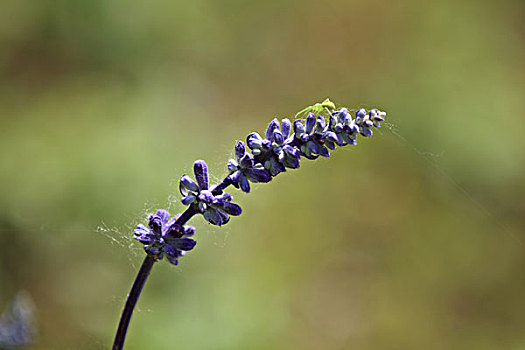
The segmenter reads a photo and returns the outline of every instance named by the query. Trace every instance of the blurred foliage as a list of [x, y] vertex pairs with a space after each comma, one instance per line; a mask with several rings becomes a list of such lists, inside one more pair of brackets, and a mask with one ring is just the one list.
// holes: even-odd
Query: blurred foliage
[[253, 131], [262, 131], [273, 116], [290, 116], [300, 108], [328, 97], [340, 104], [356, 107], [377, 107], [388, 111], [389, 127], [355, 148], [337, 150], [331, 159], [307, 163], [246, 195], [232, 191], [245, 213], [221, 229], [196, 219], [198, 245], [177, 268], [160, 263], [154, 269], [132, 321], [126, 348], [251, 349], [525, 349], [525, 307], [524, 182], [525, 79], [523, 2], [519, 1], [292, 1], [186, 1], [19, 0], [0, 3], [0, 187], [0, 310], [23, 288], [33, 296], [40, 333], [32, 349], [104, 349], [110, 346], [123, 303], [144, 253], [131, 239], [131, 230], [152, 209], [163, 206], [179, 212], [177, 181], [196, 159], [206, 159], [218, 181], [235, 142]]

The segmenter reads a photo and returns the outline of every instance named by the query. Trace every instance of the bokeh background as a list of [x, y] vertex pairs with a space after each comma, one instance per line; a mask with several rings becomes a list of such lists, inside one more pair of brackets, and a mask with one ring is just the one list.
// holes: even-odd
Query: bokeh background
[[198, 228], [198, 246], [176, 268], [162, 262], [155, 266], [131, 323], [126, 349], [525, 349], [525, 179], [525, 115], [525, 7], [523, 1], [413, 1], [238, 1], [17, 0], [0, 2], [0, 310], [22, 289], [33, 298], [39, 333], [30, 349], [109, 349], [123, 304], [144, 254], [139, 244], [131, 241], [132, 229], [155, 207], [181, 211], [177, 189], [178, 177], [190, 171], [195, 158], [208, 161], [215, 181], [223, 177], [234, 143], [253, 131], [262, 132], [274, 116], [284, 117], [327, 97], [348, 107], [376, 107], [387, 110], [389, 125], [356, 147], [337, 150], [330, 159], [302, 163], [301, 169], [281, 175], [270, 184], [256, 186], [250, 195], [232, 192], [245, 213], [220, 229], [197, 218], [191, 222]]

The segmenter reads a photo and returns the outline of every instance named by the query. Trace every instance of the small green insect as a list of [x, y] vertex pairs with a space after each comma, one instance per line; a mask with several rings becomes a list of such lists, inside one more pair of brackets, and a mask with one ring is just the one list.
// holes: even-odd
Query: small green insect
[[317, 115], [323, 112], [323, 111], [327, 111], [329, 115], [331, 115], [331, 111], [335, 109], [336, 107], [334, 103], [327, 98], [323, 102], [314, 104], [314, 105], [309, 106], [298, 112], [295, 116], [296, 118], [301, 115], [304, 114], [311, 112]]

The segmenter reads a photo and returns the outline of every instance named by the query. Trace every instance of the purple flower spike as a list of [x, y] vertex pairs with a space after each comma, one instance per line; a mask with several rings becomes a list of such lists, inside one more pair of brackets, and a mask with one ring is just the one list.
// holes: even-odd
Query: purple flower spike
[[178, 265], [178, 259], [194, 248], [196, 243], [192, 238], [195, 233], [195, 227], [183, 225], [195, 214], [202, 214], [205, 220], [214, 225], [223, 225], [229, 222], [231, 216], [239, 216], [242, 212], [241, 206], [232, 203], [233, 197], [224, 191], [230, 184], [248, 194], [251, 190], [252, 183], [267, 183], [280, 173], [300, 167], [301, 157], [313, 160], [321, 157], [330, 157], [330, 151], [338, 146], [355, 145], [358, 136], [370, 137], [373, 133], [372, 128], [379, 128], [387, 114], [377, 109], [358, 109], [353, 116], [346, 107], [337, 110], [334, 103], [327, 99], [308, 107], [298, 113], [299, 119], [292, 121], [286, 118], [279, 120], [275, 117], [268, 125], [264, 138], [256, 132], [249, 133], [245, 141], [235, 142], [234, 157], [227, 162], [228, 175], [219, 183], [213, 186], [209, 182], [208, 167], [205, 161], [197, 160], [193, 166], [195, 178], [185, 175], [180, 178], [179, 188], [182, 195], [181, 202], [189, 207], [183, 215], [170, 218], [167, 210], [160, 210], [148, 216], [148, 226], [141, 224], [135, 228], [133, 238], [144, 244], [145, 251], [150, 255], [160, 259], [165, 255], [170, 263]]

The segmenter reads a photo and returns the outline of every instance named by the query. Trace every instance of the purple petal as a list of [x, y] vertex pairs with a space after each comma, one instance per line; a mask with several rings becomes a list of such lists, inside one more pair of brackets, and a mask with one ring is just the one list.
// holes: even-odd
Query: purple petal
[[184, 226], [184, 236], [189, 237], [194, 235], [196, 231], [196, 228], [192, 226], [188, 225], [189, 226]]
[[194, 171], [197, 182], [198, 183], [201, 190], [206, 190], [209, 188], [208, 171], [207, 163], [202, 160], [197, 160], [194, 164]]
[[254, 164], [253, 156], [249, 154], [245, 154], [239, 161], [239, 164], [241, 168], [248, 168], [253, 166]]
[[192, 239], [188, 238], [182, 238], [177, 240], [176, 248], [179, 250], [182, 250], [187, 251], [191, 250], [195, 247], [196, 243], [196, 241]]
[[221, 209], [218, 209], [217, 211], [219, 214], [221, 218], [221, 224], [218, 226], [223, 225], [229, 222], [230, 218], [226, 212]]
[[262, 146], [262, 140], [261, 136], [257, 133], [255, 132], [251, 132], [247, 137], [247, 144], [250, 149], [260, 149]]
[[204, 212], [204, 216], [206, 220], [215, 225], [221, 226], [229, 221], [229, 219], [228, 215], [224, 212], [222, 210], [213, 208], [210, 208]]
[[320, 114], [317, 118], [316, 126], [317, 126], [319, 132], [323, 131], [326, 126], [326, 123], [324, 117], [321, 115]]
[[272, 167], [272, 171], [273, 169], [272, 175], [276, 176], [278, 174], [282, 172], [285, 172], [286, 170], [283, 164], [280, 163], [276, 158], [272, 158], [271, 161]]
[[346, 145], [345, 144], [345, 142], [343, 136], [340, 134], [336, 134], [337, 136], [337, 141], [336, 143], [340, 146]]
[[159, 217], [163, 223], [165, 223], [167, 222], [170, 215], [168, 211], [163, 209], [158, 209], [155, 215]]
[[285, 152], [289, 155], [295, 158], [299, 159], [300, 157], [300, 153], [298, 149], [289, 145], [285, 145], [283, 148], [284, 152]]
[[215, 198], [211, 191], [207, 190], [202, 190], [204, 191], [201, 191], [198, 198], [202, 201], [206, 203], [212, 203]]
[[355, 117], [358, 118], [364, 118], [366, 115], [367, 114], [365, 109], [361, 109], [359, 110], [355, 113]]
[[240, 206], [236, 204], [229, 202], [225, 202], [223, 206], [224, 211], [233, 216], [237, 216], [241, 214], [242, 212], [242, 210]]
[[274, 118], [269, 124], [266, 131], [266, 139], [272, 141], [274, 132], [277, 129], [279, 129], [279, 121], [276, 119], [278, 118]]
[[221, 226], [220, 225], [222, 224], [222, 219], [219, 213], [216, 209], [212, 208], [208, 208], [203, 214], [204, 218], [209, 222], [212, 224]]
[[245, 145], [244, 142], [240, 141], [238, 141], [235, 146], [235, 154], [237, 159], [239, 159], [243, 157], [245, 155], [246, 151]]
[[182, 195], [186, 195], [187, 194], [183, 189], [183, 188], [189, 191], [195, 192], [199, 192], [199, 187], [189, 176], [185, 175], [181, 177], [179, 187]]
[[159, 235], [162, 233], [162, 229], [165, 223], [165, 221], [163, 217], [156, 214], [151, 216], [150, 217], [148, 225], [152, 232]]
[[173, 257], [169, 255], [166, 254], [167, 260], [173, 265], [178, 265], [178, 257]]
[[378, 115], [378, 110], [376, 109], [372, 109], [369, 111], [369, 115], [370, 119], [376, 119], [378, 117], [380, 118], [379, 121], [383, 121], [384, 119], [379, 116]]
[[331, 150], [334, 150], [335, 148], [335, 143], [332, 141], [327, 139], [326, 141], [325, 139], [325, 144], [323, 144]]
[[366, 136], [364, 137], [368, 137], [372, 136], [373, 132], [368, 128], [361, 128], [361, 135]]
[[321, 156], [328, 157], [330, 156], [330, 154], [328, 150], [325, 146], [320, 146], [319, 149], [319, 153]]
[[331, 115], [329, 118], [329, 125], [330, 129], [334, 129], [337, 123], [337, 121], [335, 117]]
[[182, 198], [181, 201], [184, 205], [188, 205], [194, 202], [196, 198], [196, 196], [191, 194]]
[[346, 109], [348, 108], [342, 108], [339, 112], [341, 118], [344, 119], [348, 116], [349, 118], [350, 116], [350, 114], [348, 110]]
[[144, 226], [144, 225], [141, 224], [137, 226], [137, 228], [133, 231], [134, 235], [133, 238], [144, 244], [151, 244], [155, 241], [156, 237], [157, 236]]
[[286, 138], [290, 135], [291, 127], [292, 126], [290, 120], [286, 118], [285, 117], [282, 121], [281, 126], [281, 131], [282, 135]]
[[300, 164], [299, 159], [292, 157], [286, 157], [284, 162], [285, 166], [289, 168], [296, 169], [300, 167]]
[[222, 201], [223, 202], [227, 202], [231, 201], [233, 197], [229, 193], [225, 192], [221, 194], [214, 197]]
[[235, 172], [238, 168], [238, 164], [237, 161], [233, 160], [234, 159], [229, 159], [227, 164], [227, 168], [230, 173], [231, 173]]
[[231, 175], [230, 174], [230, 179], [234, 185], [238, 183], [242, 174], [241, 171], [236, 171], [236, 172]]
[[178, 262], [179, 253], [176, 248], [172, 246], [169, 244], [165, 244], [164, 247], [164, 251], [166, 254], [168, 261], [173, 264], [177, 266]]
[[337, 142], [338, 140], [337, 135], [333, 132], [327, 132], [325, 136], [326, 139], [331, 141], [333, 142]]
[[285, 139], [282, 134], [279, 130], [275, 130], [273, 135], [274, 139], [274, 140], [278, 145], [282, 145]]
[[294, 133], [298, 136], [301, 134], [303, 134], [305, 132], [304, 127], [300, 120], [295, 120], [293, 125], [294, 129]]
[[252, 168], [248, 169], [246, 169], [244, 173], [252, 182], [258, 182], [265, 183], [270, 182], [272, 178], [268, 171], [264, 169]]
[[315, 154], [319, 154], [319, 148], [317, 144], [312, 141], [309, 141], [307, 144], [307, 146], [311, 153]]
[[344, 142], [338, 145], [344, 146], [343, 145], [347, 144], [351, 144], [353, 139], [353, 138], [349, 136], [351, 135], [345, 134], [341, 134], [341, 136]]
[[306, 128], [305, 130], [307, 134], [310, 134], [312, 132], [315, 125], [316, 121], [315, 115], [313, 113], [309, 113], [306, 119]]
[[169, 237], [173, 237], [177, 238], [182, 236], [183, 232], [183, 228], [181, 225], [177, 224], [173, 224], [165, 229], [162, 235], [164, 239], [168, 238]]
[[241, 176], [240, 180], [239, 185], [242, 191], [246, 192], [244, 193], [249, 193], [250, 191], [250, 185], [246, 176]]

